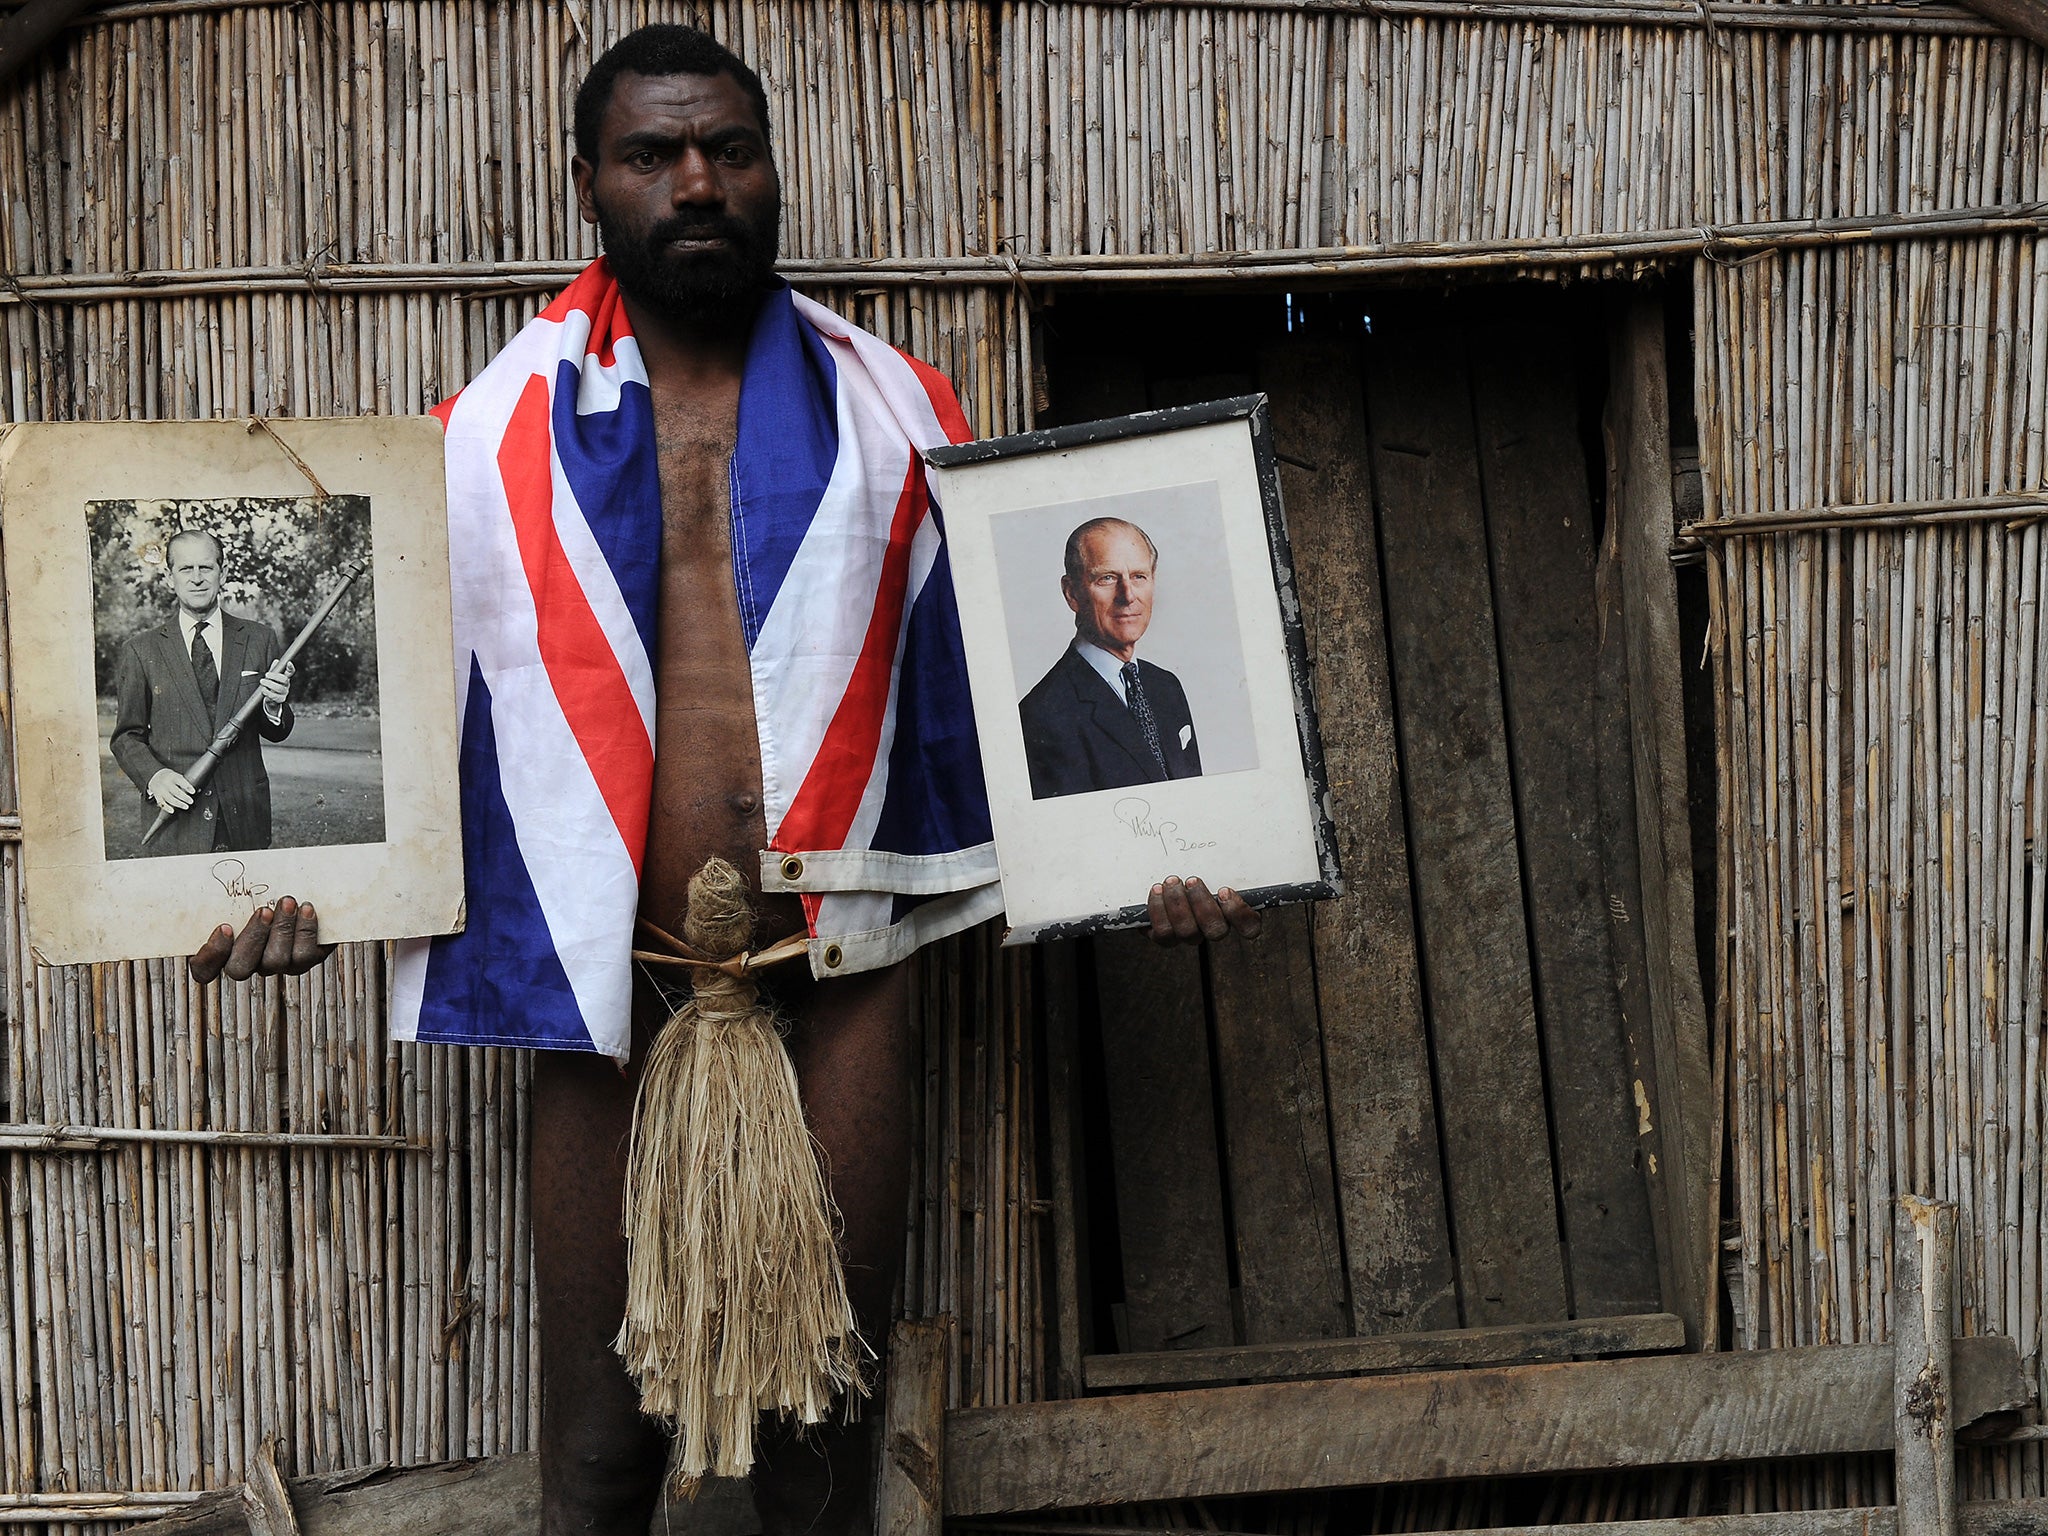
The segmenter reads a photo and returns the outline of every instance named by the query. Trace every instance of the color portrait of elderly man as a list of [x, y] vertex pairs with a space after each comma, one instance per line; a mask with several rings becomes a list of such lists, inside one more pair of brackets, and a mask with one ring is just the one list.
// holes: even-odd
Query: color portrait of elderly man
[[1097, 518], [1075, 528], [1067, 540], [1060, 590], [1075, 619], [1075, 637], [1060, 659], [1019, 704], [1034, 800], [1199, 776], [1203, 772], [1196, 733], [1183, 687], [1174, 673], [1136, 655], [1153, 616], [1158, 550], [1143, 528], [1120, 518]]

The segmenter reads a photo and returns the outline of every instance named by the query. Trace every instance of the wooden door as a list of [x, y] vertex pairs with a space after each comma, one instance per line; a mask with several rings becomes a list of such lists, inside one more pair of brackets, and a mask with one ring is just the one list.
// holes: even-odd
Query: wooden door
[[1647, 1099], [1629, 1042], [1647, 1023], [1625, 683], [1616, 625], [1604, 625], [1597, 442], [1607, 340], [1597, 301], [1530, 285], [1453, 299], [1369, 294], [1064, 298], [1043, 317], [1052, 421], [1071, 421], [1256, 390], [1268, 392], [1342, 841], [1347, 893], [1340, 901], [1270, 913], [1262, 938], [1189, 953], [1121, 934], [1048, 960], [1056, 1090], [1070, 1076], [1077, 1135], [1054, 1145], [1083, 1212], [1065, 1285], [1063, 1361], [1091, 1385], [1189, 1379], [1186, 1371], [1103, 1357], [1653, 1314], [1661, 1304]]

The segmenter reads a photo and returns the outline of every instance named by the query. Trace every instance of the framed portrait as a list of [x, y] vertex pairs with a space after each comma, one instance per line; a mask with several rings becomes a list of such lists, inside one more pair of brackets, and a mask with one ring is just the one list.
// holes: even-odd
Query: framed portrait
[[1012, 943], [1142, 924], [1151, 885], [1172, 874], [1232, 888], [1260, 907], [1340, 894], [1341, 880], [1302, 625], [1263, 396], [1252, 396], [932, 450], [926, 457], [937, 473]]
[[29, 941], [40, 962], [62, 964], [188, 954], [219, 921], [235, 923], [283, 893], [314, 902], [323, 941], [405, 937], [456, 930], [463, 921], [455, 705], [440, 424], [429, 417], [274, 421], [22, 424], [0, 436], [0, 490]]

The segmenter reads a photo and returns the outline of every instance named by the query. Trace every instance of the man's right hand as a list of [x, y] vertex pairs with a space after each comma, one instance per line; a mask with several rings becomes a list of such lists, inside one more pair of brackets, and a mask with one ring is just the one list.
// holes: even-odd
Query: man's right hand
[[190, 808], [196, 798], [196, 790], [183, 774], [169, 768], [162, 768], [150, 778], [147, 791], [148, 797], [162, 809], [181, 812]]
[[274, 905], [257, 909], [238, 936], [229, 924], [221, 924], [187, 961], [191, 978], [202, 986], [224, 973], [229, 979], [239, 981], [254, 975], [297, 975], [315, 967], [337, 947], [318, 943], [317, 914], [311, 903], [302, 905], [287, 895]]

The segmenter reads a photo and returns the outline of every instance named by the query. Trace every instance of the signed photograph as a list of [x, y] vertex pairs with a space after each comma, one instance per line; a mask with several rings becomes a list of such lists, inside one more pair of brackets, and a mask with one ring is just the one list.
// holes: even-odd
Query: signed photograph
[[325, 939], [397, 938], [453, 930], [461, 925], [461, 849], [455, 785], [456, 736], [440, 425], [430, 418], [249, 422], [24, 424], [0, 436], [0, 512], [4, 512], [7, 608], [17, 712], [24, 876], [31, 944], [39, 961], [56, 964], [188, 954], [217, 922], [235, 923], [283, 893], [316, 902]]
[[1330, 896], [1340, 890], [1321, 751], [1263, 397], [1249, 397], [933, 450], [926, 457], [937, 471], [1012, 943], [1140, 924], [1151, 884], [1170, 874], [1233, 886], [1258, 906]]

